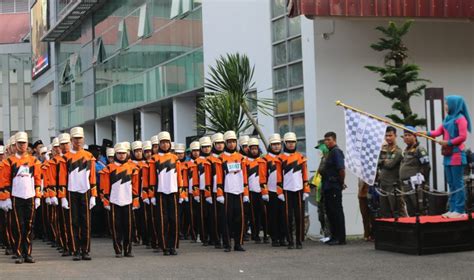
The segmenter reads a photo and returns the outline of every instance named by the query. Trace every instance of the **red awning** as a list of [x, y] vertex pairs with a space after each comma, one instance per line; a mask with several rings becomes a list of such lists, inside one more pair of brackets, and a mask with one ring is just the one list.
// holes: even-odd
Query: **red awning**
[[474, 19], [474, 0], [288, 0], [290, 12], [290, 16], [304, 15], [308, 17], [314, 17], [318, 16], [323, 17], [410, 17], [431, 18]]

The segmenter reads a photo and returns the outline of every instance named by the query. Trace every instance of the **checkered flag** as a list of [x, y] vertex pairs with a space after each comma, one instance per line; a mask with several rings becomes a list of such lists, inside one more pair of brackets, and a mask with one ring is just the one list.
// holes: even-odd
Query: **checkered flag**
[[370, 185], [374, 184], [377, 172], [378, 159], [380, 154], [384, 139], [387, 124], [349, 109], [345, 109], [346, 135], [346, 159], [345, 164], [348, 169], [365, 182]]

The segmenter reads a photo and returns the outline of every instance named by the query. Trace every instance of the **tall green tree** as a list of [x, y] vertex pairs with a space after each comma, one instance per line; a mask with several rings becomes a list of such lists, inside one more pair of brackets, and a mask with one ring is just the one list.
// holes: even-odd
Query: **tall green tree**
[[417, 65], [406, 61], [408, 57], [408, 49], [403, 41], [404, 36], [408, 33], [412, 25], [413, 21], [407, 21], [400, 25], [390, 21], [387, 27], [381, 26], [376, 27], [376, 30], [380, 31], [384, 36], [377, 42], [371, 45], [371, 48], [376, 51], [385, 53], [383, 67], [375, 66], [365, 66], [367, 69], [380, 75], [380, 82], [387, 86], [384, 88], [375, 88], [379, 93], [393, 101], [392, 109], [400, 112], [401, 116], [396, 114], [390, 114], [386, 116], [394, 122], [406, 125], [417, 126], [426, 126], [426, 119], [419, 118], [418, 114], [414, 113], [411, 107], [410, 100], [412, 97], [421, 96], [426, 87], [425, 83], [430, 81], [419, 77], [420, 67]]
[[264, 99], [254, 97], [250, 94], [255, 87], [255, 83], [253, 79], [255, 67], [251, 65], [248, 57], [239, 53], [223, 55], [216, 61], [216, 65], [210, 67], [210, 77], [206, 79], [205, 86], [207, 91], [199, 103], [200, 111], [201, 116], [205, 116], [206, 124], [200, 126], [201, 128], [215, 132], [221, 131], [234, 130], [238, 133], [242, 132], [252, 126], [256, 130], [266, 147], [269, 145], [260, 127], [249, 108], [250, 103], [255, 105], [258, 111], [262, 112], [263, 114], [270, 115], [274, 108], [274, 104], [273, 99]]

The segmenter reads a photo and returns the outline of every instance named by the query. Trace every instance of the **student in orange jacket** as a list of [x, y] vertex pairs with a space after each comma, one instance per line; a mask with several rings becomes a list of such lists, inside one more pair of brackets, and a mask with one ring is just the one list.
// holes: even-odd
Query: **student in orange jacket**
[[209, 207], [212, 203], [211, 190], [211, 165], [207, 158], [210, 155], [212, 142], [209, 137], [205, 136], [200, 138], [199, 143], [200, 150], [199, 155], [195, 160], [198, 173], [198, 186], [194, 192], [194, 197], [196, 208], [196, 219], [201, 242], [204, 247], [209, 245]]
[[218, 173], [218, 186], [221, 190], [217, 192], [217, 199], [218, 203], [225, 203], [226, 223], [223, 236], [225, 252], [231, 252], [231, 235], [233, 235], [235, 251], [246, 251], [243, 247], [244, 223], [244, 213], [243, 202], [249, 202], [246, 168], [246, 164], [243, 156], [236, 150], [237, 146], [237, 138], [234, 131], [227, 131], [224, 135], [224, 139], [226, 143], [225, 152], [221, 154], [220, 158], [222, 162]]
[[306, 158], [296, 150], [297, 139], [296, 134], [292, 132], [289, 132], [284, 135], [284, 152], [279, 156], [282, 163], [282, 173], [284, 195], [279, 195], [279, 198], [285, 202], [285, 216], [286, 232], [289, 243], [288, 248], [291, 249], [295, 248], [295, 244], [293, 236], [293, 219], [296, 229], [296, 249], [302, 249], [302, 241], [304, 241], [304, 201], [309, 196], [310, 190], [308, 183], [308, 179]]
[[[15, 242], [13, 238], [12, 225], [12, 211], [9, 211], [5, 210], [6, 218], [6, 235], [8, 243], [7, 244], [5, 251], [5, 255], [13, 255], [14, 258], [15, 256], [15, 252], [13, 251], [14, 245], [15, 247]], [[16, 153], [16, 142], [15, 137], [14, 135], [9, 138], [9, 139], [7, 143], [6, 152], [6, 153], [2, 162], [2, 166], [4, 166], [4, 163], [9, 156], [17, 154]], [[0, 172], [1, 174], [1, 169]], [[1, 182], [1, 177], [0, 180]]]
[[28, 136], [26, 132], [19, 132], [15, 135], [16, 145], [16, 154], [10, 156], [4, 163], [1, 179], [2, 179], [1, 188], [2, 190], [1, 207], [6, 211], [12, 210], [12, 226], [13, 240], [15, 241], [14, 248], [14, 252], [16, 256], [16, 263], [20, 264], [24, 262], [31, 263], [35, 262], [31, 255], [32, 251], [31, 237], [32, 227], [35, 211], [41, 205], [41, 163], [33, 156], [27, 154], [28, 140]]
[[144, 157], [143, 150], [143, 143], [140, 141], [134, 141], [131, 145], [132, 154], [131, 155], [131, 160], [136, 166], [138, 170], [139, 186], [139, 197], [140, 207], [134, 211], [134, 224], [137, 230], [137, 241], [141, 240], [143, 245], [151, 245], [147, 235], [148, 231], [147, 213], [146, 213], [144, 205], [144, 201], [148, 196], [147, 192], [143, 191], [143, 184], [142, 180], [143, 172], [143, 168], [145, 168], [147, 164]]
[[159, 152], [151, 157], [149, 170], [150, 180], [150, 186], [149, 194], [156, 203], [157, 215], [156, 214], [157, 224], [157, 229], [159, 244], [163, 251], [164, 255], [177, 255], [177, 250], [179, 239], [179, 233], [178, 210], [177, 212], [179, 191], [182, 186], [181, 165], [176, 155], [170, 152], [171, 144], [171, 138], [169, 132], [161, 132], [158, 134], [159, 148]]
[[199, 205], [196, 201], [194, 197], [199, 200], [199, 172], [197, 168], [196, 160], [199, 156], [200, 152], [200, 145], [198, 141], [194, 141], [190, 144], [189, 148], [191, 152], [190, 158], [191, 159], [184, 164], [185, 172], [185, 176], [183, 179], [183, 185], [187, 186], [188, 197], [188, 201], [184, 201], [183, 203], [185, 207], [185, 213], [187, 217], [189, 232], [192, 242], [197, 242], [197, 232], [198, 228], [197, 224], [199, 220], [197, 218], [197, 213], [199, 210]]
[[59, 247], [63, 252], [67, 241], [63, 237], [63, 233], [62, 235], [63, 228], [60, 217], [61, 215], [61, 208], [59, 204], [57, 192], [57, 184], [59, 173], [59, 162], [62, 158], [59, 139], [58, 137], [53, 139], [51, 146], [51, 157], [48, 163], [49, 167], [47, 171], [48, 173], [48, 180], [47, 191], [49, 199], [45, 202], [50, 206], [50, 214], [49, 218], [51, 222], [51, 231], [55, 233], [55, 245]]
[[114, 146], [115, 154], [115, 160], [100, 172], [100, 191], [103, 196], [104, 208], [111, 212], [111, 224], [114, 250], [117, 258], [126, 257], [135, 257], [132, 253], [132, 234], [133, 210], [137, 210], [140, 206], [139, 197], [139, 170], [138, 165], [129, 160], [128, 153], [128, 147], [125, 142], [118, 143]]
[[263, 242], [268, 244], [268, 239], [267, 232], [268, 234], [267, 221], [267, 211], [265, 203], [269, 201], [269, 197], [266, 182], [266, 162], [261, 157], [261, 151], [259, 147], [259, 140], [256, 138], [250, 138], [248, 141], [249, 150], [248, 155], [246, 160], [250, 203], [250, 222], [252, 235], [252, 239], [258, 244], [262, 242], [262, 241], [259, 235], [261, 227], [263, 230]]
[[221, 164], [220, 156], [224, 150], [225, 146], [224, 138], [222, 133], [217, 133], [212, 135], [211, 139], [213, 147], [211, 155], [208, 156], [208, 160], [211, 164], [211, 173], [212, 203], [209, 218], [210, 216], [210, 237], [213, 242], [216, 249], [222, 249], [222, 237], [224, 222], [225, 209], [223, 204], [217, 202], [217, 190], [218, 192], [217, 183], [217, 173]]
[[180, 240], [183, 239], [187, 239], [187, 230], [188, 228], [186, 222], [186, 216], [184, 211], [185, 209], [185, 203], [189, 201], [189, 197], [187, 188], [188, 186], [187, 180], [186, 157], [185, 152], [186, 146], [181, 143], [176, 143], [175, 146], [174, 152], [178, 158], [178, 160], [181, 164], [182, 187], [179, 190], [178, 220], [179, 222], [179, 236]]
[[66, 209], [70, 209], [69, 216], [66, 220], [72, 245], [73, 261], [86, 260], [91, 260], [90, 254], [90, 211], [96, 204], [97, 191], [96, 182], [95, 159], [90, 152], [83, 150], [84, 140], [84, 132], [82, 127], [73, 127], [70, 132], [72, 139], [72, 149], [64, 155], [65, 161], [60, 163], [59, 188], [59, 198], [61, 198], [62, 207]]

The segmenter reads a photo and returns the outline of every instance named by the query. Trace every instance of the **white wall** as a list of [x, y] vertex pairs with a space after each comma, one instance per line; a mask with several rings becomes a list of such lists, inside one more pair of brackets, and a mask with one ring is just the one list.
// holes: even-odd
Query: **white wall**
[[196, 100], [195, 96], [187, 97], [179, 97], [173, 98], [173, 105], [174, 133], [174, 139], [171, 140], [176, 143], [186, 143], [186, 137], [193, 136], [197, 135], [196, 126]]
[[[204, 63], [205, 71], [205, 78], [209, 77], [208, 69], [210, 65], [215, 65], [215, 61], [222, 55], [238, 52], [242, 54], [246, 54], [255, 68], [254, 79], [259, 98], [272, 98], [272, 65], [270, 0], [205, 0], [202, 7]], [[259, 113], [258, 120], [262, 127], [264, 134], [267, 135], [274, 133], [274, 123], [273, 118]]]
[[[335, 131], [338, 135], [339, 145], [344, 149], [345, 145], [344, 132], [344, 121], [342, 108], [335, 106], [335, 101], [339, 100], [351, 105], [382, 116], [391, 112], [391, 102], [375, 91], [376, 86], [380, 86], [377, 75], [363, 68], [366, 65], [382, 65], [383, 59], [382, 54], [375, 52], [368, 46], [381, 36], [374, 28], [379, 25], [387, 25], [387, 20], [357, 20], [339, 19], [334, 21], [334, 34], [327, 40], [323, 38], [321, 33], [331, 29], [332, 23], [327, 20], [314, 20], [315, 25], [316, 105], [316, 110], [306, 110], [306, 118], [315, 120], [315, 125], [311, 128], [318, 132], [316, 137], [320, 138], [328, 131]], [[474, 86], [473, 81], [474, 67], [473, 62], [474, 54], [473, 25], [469, 23], [453, 22], [431, 22], [421, 21], [415, 23], [412, 30], [406, 38], [406, 44], [410, 51], [410, 61], [422, 66], [421, 77], [431, 80], [430, 87], [441, 87], [445, 88], [445, 94], [456, 93], [464, 96], [472, 111], [474, 111]], [[350, 173], [347, 182], [349, 189], [344, 192], [344, 207], [348, 234], [362, 233], [362, 227], [357, 198], [357, 179]], [[412, 104], [415, 111], [424, 117], [424, 97], [412, 99]], [[471, 136], [468, 143], [469, 147], [474, 147], [474, 137]], [[310, 62], [304, 56], [304, 63]], [[399, 144], [403, 145], [400, 139]]]

